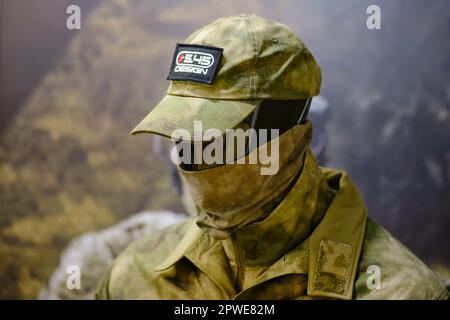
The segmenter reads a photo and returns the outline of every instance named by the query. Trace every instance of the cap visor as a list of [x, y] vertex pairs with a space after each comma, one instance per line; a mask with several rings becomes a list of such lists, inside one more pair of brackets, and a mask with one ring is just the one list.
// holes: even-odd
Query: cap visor
[[203, 139], [198, 137], [198, 134], [194, 135], [194, 121], [201, 121], [201, 127], [203, 132], [208, 129], [218, 129], [223, 134], [229, 129], [233, 128], [248, 116], [262, 101], [261, 99], [257, 100], [220, 100], [181, 96], [170, 95], [166, 95], [158, 104], [131, 132], [133, 135], [141, 133], [154, 133], [171, 138], [176, 129], [184, 129], [188, 131], [190, 135], [190, 141], [203, 141]]

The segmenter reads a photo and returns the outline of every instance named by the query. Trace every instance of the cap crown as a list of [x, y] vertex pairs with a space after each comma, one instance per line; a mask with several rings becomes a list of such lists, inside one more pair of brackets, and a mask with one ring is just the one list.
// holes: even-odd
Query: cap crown
[[207, 84], [172, 80], [166, 93], [173, 95], [178, 95], [214, 99], [276, 99], [280, 100], [303, 99], [318, 95], [320, 91], [321, 75], [320, 68], [312, 55], [303, 42], [286, 26], [277, 22], [252, 15], [240, 15], [230, 17], [220, 18], [190, 35], [183, 43], [224, 48], [213, 84]]

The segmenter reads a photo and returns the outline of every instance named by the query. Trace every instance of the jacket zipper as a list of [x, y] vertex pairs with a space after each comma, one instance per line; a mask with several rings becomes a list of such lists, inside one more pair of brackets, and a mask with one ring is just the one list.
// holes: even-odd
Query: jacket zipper
[[235, 285], [238, 293], [239, 292], [243, 290], [243, 285], [245, 273], [244, 258], [242, 250], [240, 250], [235, 233], [231, 233], [231, 239], [233, 247], [234, 254], [236, 265], [236, 274]]

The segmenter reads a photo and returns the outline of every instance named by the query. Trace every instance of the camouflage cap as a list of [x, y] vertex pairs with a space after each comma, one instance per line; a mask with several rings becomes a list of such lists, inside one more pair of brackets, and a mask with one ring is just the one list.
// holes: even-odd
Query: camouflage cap
[[[319, 94], [321, 79], [320, 69], [314, 58], [303, 42], [285, 25], [253, 15], [240, 14], [242, 15], [220, 18], [196, 31], [181, 44], [177, 45], [171, 71], [168, 79], [172, 79], [166, 95], [154, 109], [132, 130], [132, 134], [147, 132], [170, 137], [174, 129], [179, 128], [187, 129], [193, 137], [194, 121], [201, 120], [203, 129], [216, 128], [222, 131], [234, 127], [251, 113], [260, 104], [263, 99], [288, 100], [306, 99]], [[180, 57], [185, 51], [180, 51], [178, 46], [189, 46], [202, 48], [207, 56], [212, 49], [218, 56], [217, 63], [210, 78], [197, 81], [193, 79], [178, 79], [173, 77], [174, 66], [185, 57]]]

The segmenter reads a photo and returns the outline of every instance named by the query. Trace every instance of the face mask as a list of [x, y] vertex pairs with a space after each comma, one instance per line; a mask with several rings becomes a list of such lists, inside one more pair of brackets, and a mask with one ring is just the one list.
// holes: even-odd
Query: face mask
[[[298, 175], [302, 165], [305, 152], [311, 141], [312, 133], [312, 126], [309, 121], [304, 124], [295, 126], [277, 138], [254, 150], [242, 162], [245, 164], [230, 163], [199, 171], [187, 171], [178, 167], [181, 177], [197, 208], [198, 216], [197, 225], [216, 239], [225, 239], [236, 230], [250, 223], [264, 218], [267, 214], [263, 207], [272, 201], [285, 190]], [[279, 169], [275, 175], [261, 175], [261, 169], [265, 166], [259, 162], [251, 165], [248, 160], [264, 146], [269, 150], [272, 143], [279, 143], [277, 164]]]

